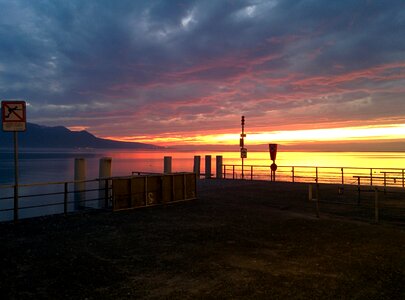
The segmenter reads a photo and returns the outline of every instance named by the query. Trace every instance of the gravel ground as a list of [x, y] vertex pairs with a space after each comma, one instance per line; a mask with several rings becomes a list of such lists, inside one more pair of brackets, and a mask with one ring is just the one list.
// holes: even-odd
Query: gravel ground
[[[25, 220], [16, 225], [9, 223], [0, 224], [0, 293], [3, 299], [191, 299], [199, 298], [206, 299], [405, 299], [405, 227], [397, 222], [376, 224], [350, 214], [352, 206], [348, 205], [345, 211], [321, 204], [320, 218], [316, 217], [314, 203], [307, 201], [307, 186], [302, 184], [215, 180], [201, 180], [198, 185], [198, 200], [163, 206], [116, 212], [105, 211]], [[322, 199], [329, 199], [328, 188], [323, 188]]]

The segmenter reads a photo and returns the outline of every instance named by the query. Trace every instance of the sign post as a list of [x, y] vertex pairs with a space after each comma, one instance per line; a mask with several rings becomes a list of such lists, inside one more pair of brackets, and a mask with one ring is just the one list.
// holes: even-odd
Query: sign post
[[242, 164], [242, 171], [241, 176], [242, 174], [242, 179], [244, 179], [244, 159], [247, 158], [247, 148], [244, 147], [244, 139], [246, 136], [245, 131], [244, 133], [245, 117], [243, 116], [241, 117], [241, 121], [242, 131], [240, 137], [240, 149]]
[[277, 144], [269, 144], [269, 148], [270, 158], [273, 162], [270, 167], [271, 169], [271, 181], [275, 181], [277, 166], [275, 162], [277, 153]]
[[18, 137], [17, 132], [26, 130], [26, 101], [14, 101], [1, 101], [2, 119], [2, 127], [3, 131], [12, 132], [14, 133], [14, 163], [15, 167], [14, 200], [14, 222], [17, 222], [18, 218], [18, 209], [19, 191], [18, 156]]

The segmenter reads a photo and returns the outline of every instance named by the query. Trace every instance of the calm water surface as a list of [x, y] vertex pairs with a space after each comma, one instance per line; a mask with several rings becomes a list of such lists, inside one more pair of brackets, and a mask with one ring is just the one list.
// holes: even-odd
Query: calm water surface
[[[130, 175], [133, 171], [150, 172], [163, 172], [163, 156], [173, 156], [172, 166], [173, 172], [192, 171], [194, 155], [201, 155], [201, 173], [205, 172], [204, 168], [205, 164], [204, 159], [206, 155], [212, 155], [212, 172], [215, 172], [215, 155], [222, 155], [224, 164], [242, 164], [238, 152], [217, 152], [175, 151], [171, 150], [163, 151], [143, 151], [125, 150], [113, 151], [109, 150], [85, 151], [58, 151], [46, 150], [21, 151], [19, 155], [19, 166], [20, 184], [26, 184], [48, 182], [73, 181], [74, 171], [74, 158], [85, 158], [87, 163], [87, 179], [94, 179], [98, 177], [99, 159], [103, 157], [112, 157], [112, 176], [119, 176]], [[405, 153], [390, 153], [340, 152], [336, 153], [328, 152], [285, 152], [279, 151], [277, 158], [279, 180], [291, 181], [290, 174], [290, 168], [282, 168], [282, 166], [301, 166], [383, 168], [405, 168]], [[25, 218], [49, 214], [63, 213], [63, 183], [55, 185], [20, 187], [19, 212], [19, 218]], [[13, 184], [14, 178], [14, 169], [13, 152], [0, 150], [0, 185]], [[13, 188], [0, 187], [0, 196], [0, 221], [13, 220]], [[271, 164], [268, 152], [249, 152], [244, 165], [262, 165], [267, 167], [262, 168], [263, 176], [258, 178], [269, 180], [268, 166]], [[313, 177], [314, 168], [301, 168], [301, 175]], [[44, 193], [62, 193], [58, 195], [32, 197], [33, 194], [42, 194]], [[90, 192], [86, 199], [99, 197], [96, 192]], [[35, 208], [27, 208], [39, 204], [53, 204], [50, 206]], [[88, 183], [87, 189], [98, 188], [97, 183]], [[73, 204], [69, 204], [68, 211], [73, 211]], [[249, 177], [249, 167], [247, 167], [245, 175]], [[232, 176], [229, 172], [233, 167], [229, 167], [227, 176]], [[320, 177], [329, 175], [320, 172]], [[296, 168], [296, 177], [298, 174], [300, 168]], [[90, 207], [94, 204], [97, 208], [97, 203], [89, 203]], [[74, 195], [69, 194], [69, 202]], [[352, 175], [347, 175], [352, 182]], [[69, 191], [74, 187], [70, 184]], [[376, 170], [376, 175], [381, 172]]]
[[[238, 152], [175, 151], [171, 150], [163, 151], [106, 150], [88, 151], [72, 151], [38, 150], [36, 151], [21, 151], [19, 155], [19, 162], [20, 184], [55, 181], [66, 181], [73, 180], [75, 158], [85, 158], [87, 162], [87, 179], [93, 179], [98, 177], [98, 169], [99, 159], [103, 157], [112, 157], [112, 170], [113, 176], [130, 175], [132, 171], [157, 172], [163, 172], [163, 156], [173, 156], [172, 168], [174, 172], [193, 171], [193, 158], [196, 154], [201, 156], [201, 169], [204, 173], [204, 155], [212, 155], [212, 170], [215, 170], [215, 155], [223, 155], [224, 164], [242, 164]], [[393, 152], [285, 152], [279, 151], [276, 162], [280, 166], [357, 167], [372, 168], [405, 168], [405, 153]], [[14, 168], [13, 153], [4, 150], [0, 152], [0, 184], [12, 184], [14, 179]], [[244, 165], [271, 165], [268, 152], [249, 152]]]

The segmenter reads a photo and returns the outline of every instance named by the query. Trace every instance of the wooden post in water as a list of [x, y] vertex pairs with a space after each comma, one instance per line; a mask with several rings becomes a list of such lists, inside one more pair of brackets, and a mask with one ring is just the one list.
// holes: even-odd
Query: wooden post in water
[[108, 201], [108, 195], [109, 193], [107, 191], [107, 196], [105, 190], [107, 189], [108, 191], [108, 180], [104, 179], [112, 176], [112, 167], [111, 169], [112, 162], [112, 158], [110, 157], [104, 157], [100, 159], [99, 164], [99, 198], [97, 206], [97, 208], [107, 207]]
[[222, 171], [223, 157], [221, 156], [216, 156], [216, 178], [218, 179], [222, 179]]
[[196, 175], [198, 179], [200, 176], [200, 170], [201, 156], [194, 156], [194, 162], [193, 171]]
[[210, 179], [211, 177], [211, 155], [206, 155], [205, 158], [205, 177], [206, 179]]
[[170, 156], [165, 156], [164, 159], [164, 172], [165, 174], [169, 174], [172, 173], [172, 157]]

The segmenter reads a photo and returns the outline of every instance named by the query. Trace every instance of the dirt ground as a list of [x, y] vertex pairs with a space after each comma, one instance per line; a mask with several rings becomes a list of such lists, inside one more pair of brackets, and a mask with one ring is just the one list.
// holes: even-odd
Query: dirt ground
[[[320, 219], [316, 217], [314, 204], [308, 201], [307, 185], [302, 184], [215, 180], [200, 180], [198, 190], [198, 200], [156, 207], [117, 212], [103, 211], [25, 220], [15, 225], [11, 223], [0, 224], [0, 293], [3, 299], [242, 299], [405, 299], [405, 227], [397, 222], [374, 224], [367, 220], [350, 216], [350, 205], [344, 214], [321, 205]], [[329, 196], [324, 192], [323, 200]]]

